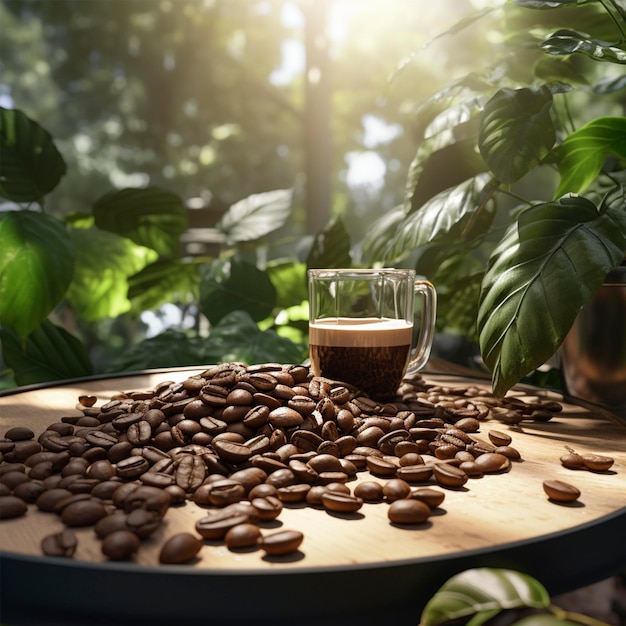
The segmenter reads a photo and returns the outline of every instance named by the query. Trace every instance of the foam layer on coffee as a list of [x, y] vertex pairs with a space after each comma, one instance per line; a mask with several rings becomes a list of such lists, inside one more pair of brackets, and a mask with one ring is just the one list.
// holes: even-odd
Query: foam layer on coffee
[[309, 323], [309, 343], [314, 345], [327, 346], [356, 347], [375, 347], [411, 345], [413, 325], [404, 320], [385, 318], [326, 318]]

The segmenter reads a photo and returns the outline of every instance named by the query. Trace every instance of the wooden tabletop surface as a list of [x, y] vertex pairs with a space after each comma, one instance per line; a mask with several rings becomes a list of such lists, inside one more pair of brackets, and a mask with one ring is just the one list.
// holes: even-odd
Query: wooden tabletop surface
[[[515, 426], [492, 421], [484, 422], [476, 437], [486, 441], [489, 429], [507, 432], [512, 436], [512, 444], [521, 454], [522, 460], [513, 463], [510, 472], [471, 479], [461, 488], [448, 489], [431, 482], [430, 486], [445, 492], [445, 500], [427, 523], [408, 527], [393, 526], [387, 518], [388, 504], [365, 504], [358, 513], [343, 516], [300, 505], [286, 506], [273, 527], [302, 530], [305, 538], [298, 552], [289, 558], [268, 559], [261, 550], [231, 551], [218, 542], [207, 542], [194, 565], [184, 566], [198, 572], [252, 572], [285, 571], [293, 574], [317, 568], [326, 569], [402, 564], [425, 564], [474, 553], [478, 555], [538, 541], [564, 536], [590, 527], [600, 550], [610, 538], [603, 535], [603, 526], [626, 517], [626, 421], [606, 411], [577, 404], [551, 393], [524, 387], [514, 392], [528, 402], [534, 397], [561, 400], [564, 409], [549, 422], [525, 422]], [[25, 390], [0, 397], [0, 437], [12, 426], [28, 425], [37, 433], [65, 416], [77, 414], [76, 405], [79, 394], [97, 395], [99, 405], [108, 401], [116, 392], [151, 389], [162, 380], [181, 380], [203, 369], [186, 368], [169, 371], [65, 383]], [[32, 504], [26, 516], [0, 522], [0, 549], [6, 557], [41, 556], [40, 541], [46, 535], [63, 528], [55, 515], [39, 513]], [[158, 566], [158, 552], [163, 541], [177, 532], [194, 532], [195, 521], [207, 511], [190, 503], [168, 511], [163, 528], [143, 544], [133, 563], [149, 569]], [[568, 446], [583, 454], [601, 454], [614, 458], [613, 468], [603, 472], [566, 469], [559, 461]], [[580, 488], [581, 496], [574, 504], [557, 504], [547, 498], [541, 485], [545, 479], [559, 479]], [[91, 528], [76, 530], [80, 542], [73, 562], [100, 563], [105, 561]], [[424, 381], [457, 389], [474, 383], [490, 389], [488, 381], [451, 374], [423, 373]], [[607, 555], [606, 566], [615, 568], [616, 561], [626, 565], [624, 553]], [[362, 471], [351, 487], [364, 479], [385, 482]]]

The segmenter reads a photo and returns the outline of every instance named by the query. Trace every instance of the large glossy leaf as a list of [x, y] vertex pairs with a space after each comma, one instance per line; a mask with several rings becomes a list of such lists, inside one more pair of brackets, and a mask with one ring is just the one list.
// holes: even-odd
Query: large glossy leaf
[[239, 361], [250, 364], [273, 362], [286, 363], [299, 363], [302, 357], [302, 347], [270, 330], [261, 331], [251, 317], [244, 311], [233, 311], [221, 320], [219, 324], [212, 328], [207, 341], [208, 358], [211, 363], [234, 361]]
[[131, 240], [98, 228], [80, 229], [76, 228], [70, 231], [76, 252], [76, 269], [74, 277], [67, 294], [68, 299], [81, 318], [89, 322], [117, 316], [130, 310], [131, 304], [128, 298], [128, 278], [141, 271], [146, 265], [155, 261], [157, 256], [154, 250], [134, 244]]
[[50, 134], [36, 122], [32, 120], [19, 110], [10, 110], [0, 107], [0, 196], [16, 202], [31, 202], [40, 200], [57, 186], [66, 172], [67, 167]]
[[186, 304], [197, 300], [199, 293], [200, 271], [198, 264], [177, 259], [161, 259], [148, 265], [137, 273], [128, 278], [128, 298], [132, 304], [132, 310], [137, 314], [150, 309], [154, 309], [167, 302], [181, 303]]
[[547, 85], [542, 87], [516, 89], [502, 88], [491, 98], [484, 108], [479, 133], [479, 147], [481, 155], [491, 170], [502, 183], [509, 184], [516, 182], [543, 160], [553, 146], [556, 135], [550, 112], [553, 100], [552, 91]]
[[87, 376], [93, 374], [93, 367], [81, 342], [63, 328], [54, 325], [49, 320], [45, 320], [30, 333], [25, 341], [5, 326], [0, 329], [3, 358], [7, 366], [13, 370], [15, 380], [18, 385], [36, 384], [54, 380], [59, 380]]
[[369, 227], [365, 235], [362, 246], [362, 252], [363, 258], [371, 263], [385, 262], [388, 243], [393, 234], [406, 217], [406, 210], [402, 207], [396, 207], [379, 218]]
[[398, 259], [422, 245], [439, 241], [455, 242], [463, 238], [466, 230], [481, 211], [492, 216], [492, 208], [483, 202], [482, 193], [490, 181], [489, 174], [482, 174], [468, 180], [454, 188], [439, 193], [417, 211], [411, 214], [397, 225], [395, 235], [390, 239], [385, 255], [387, 259]]
[[552, 9], [564, 7], [569, 7], [598, 2], [595, 0], [512, 0], [514, 4], [524, 7], [535, 9]]
[[276, 190], [252, 195], [232, 205], [226, 212], [217, 225], [218, 229], [225, 234], [227, 243], [231, 245], [237, 243], [256, 240], [274, 231], [283, 226], [291, 213], [293, 193], [289, 188], [285, 190]]
[[547, 54], [559, 56], [577, 53], [581, 53], [597, 61], [621, 64], [626, 64], [626, 49], [605, 41], [589, 38], [579, 32], [567, 29], [560, 29], [543, 42], [541, 46]]
[[229, 313], [239, 310], [246, 311], [256, 322], [268, 316], [276, 305], [276, 290], [266, 273], [260, 270], [256, 266], [235, 257], [225, 260], [216, 260], [203, 271], [200, 284], [200, 309], [212, 324], [216, 324]]
[[316, 235], [313, 244], [306, 261], [308, 268], [348, 268], [352, 266], [352, 258], [350, 253], [351, 243], [350, 237], [345, 227], [341, 218], [337, 217], [330, 221], [328, 225], [320, 232]]
[[483, 283], [478, 319], [480, 349], [484, 360], [491, 371], [493, 392], [501, 396], [524, 376], [544, 363], [557, 349], [572, 325], [577, 314], [601, 285], [608, 272], [622, 261], [626, 252], [626, 202], [623, 188], [617, 188], [607, 196], [598, 211], [591, 201], [578, 197], [565, 197], [557, 201], [539, 205], [524, 212], [517, 223], [511, 227], [491, 257]]
[[32, 332], [63, 298], [71, 282], [74, 270], [74, 247], [64, 224], [54, 217], [31, 211], [13, 211], [0, 213], [0, 324], [13, 330], [23, 338]]
[[499, 610], [518, 608], [547, 608], [550, 603], [549, 595], [543, 586], [532, 577], [513, 570], [491, 568], [478, 568], [466, 570], [449, 579], [437, 592], [427, 604], [421, 616], [420, 626], [436, 626], [452, 620], [467, 618], [482, 612], [489, 612], [488, 617], [492, 617]]
[[188, 222], [186, 208], [178, 196], [170, 192], [154, 187], [138, 189], [125, 189], [107, 194], [98, 200], [93, 207], [96, 226], [130, 239], [139, 245], [151, 248], [163, 256], [179, 256], [179, 237], [186, 230]]
[[582, 193], [595, 179], [602, 169], [607, 155], [614, 155], [626, 159], [626, 117], [601, 117], [593, 120], [568, 136], [556, 152], [558, 165], [561, 177], [559, 187], [554, 197], [560, 197], [566, 193]]

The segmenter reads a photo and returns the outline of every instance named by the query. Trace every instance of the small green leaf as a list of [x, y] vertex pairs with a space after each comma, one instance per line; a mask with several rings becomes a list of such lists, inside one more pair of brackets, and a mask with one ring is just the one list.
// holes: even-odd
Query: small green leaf
[[565, 197], [555, 202], [538, 205], [522, 213], [517, 223], [511, 226], [491, 257], [484, 279], [477, 321], [481, 354], [492, 374], [492, 384], [495, 395], [502, 396], [524, 376], [544, 363], [557, 350], [581, 309], [601, 285], [607, 273], [622, 261], [626, 252], [626, 217], [624, 188], [617, 187], [606, 196], [599, 211], [590, 201], [579, 197]]
[[276, 230], [284, 225], [291, 213], [293, 193], [291, 189], [277, 190], [251, 195], [231, 206], [222, 217], [217, 226], [219, 230], [225, 234], [227, 243], [231, 245], [237, 243], [256, 240]]
[[484, 108], [479, 133], [479, 147], [481, 155], [498, 180], [506, 184], [514, 183], [520, 179], [544, 159], [554, 145], [556, 135], [550, 112], [553, 100], [552, 92], [549, 86], [545, 85], [540, 87], [516, 89], [502, 88], [491, 98]]
[[125, 189], [106, 194], [94, 204], [93, 211], [96, 226], [130, 239], [139, 245], [151, 248], [163, 256], [177, 257], [180, 253], [179, 237], [186, 230], [188, 221], [186, 209], [181, 199], [173, 193], [154, 187], [139, 189]]
[[128, 298], [128, 278], [141, 271], [146, 265], [155, 261], [157, 255], [154, 250], [136, 245], [130, 240], [107, 231], [96, 228], [77, 228], [70, 231], [76, 254], [76, 269], [74, 277], [67, 293], [67, 298], [80, 316], [86, 321], [91, 322], [120, 315], [130, 310], [131, 304]]
[[561, 178], [555, 197], [560, 197], [566, 193], [582, 193], [595, 179], [602, 169], [607, 155], [614, 155], [619, 157], [626, 158], [626, 117], [601, 117], [593, 120], [568, 136], [557, 150], [556, 154]]
[[67, 167], [50, 134], [37, 123], [18, 110], [10, 110], [0, 107], [0, 196], [16, 202], [31, 202], [40, 200], [57, 186], [66, 172]]
[[[439, 590], [427, 604], [421, 616], [420, 626], [436, 626], [452, 620], [470, 617], [482, 612], [488, 612], [494, 615], [501, 610], [517, 608], [544, 608], [549, 606], [550, 600], [548, 593], [542, 585], [530, 576], [511, 570], [491, 568], [478, 568], [465, 571], [449, 579]], [[487, 613], [482, 617], [488, 617]]]
[[217, 260], [206, 267], [201, 276], [199, 305], [202, 312], [212, 324], [216, 324], [228, 313], [238, 310], [246, 311], [256, 322], [268, 316], [276, 305], [276, 290], [267, 274], [250, 263], [241, 260], [235, 257], [225, 260]]
[[208, 363], [236, 361], [252, 364], [272, 362], [287, 363], [297, 363], [301, 361], [302, 353], [302, 347], [285, 338], [280, 336], [273, 330], [261, 331], [246, 311], [234, 311], [223, 318], [216, 326], [212, 328], [207, 341]]
[[365, 235], [362, 248], [363, 257], [372, 263], [383, 262], [386, 256], [386, 250], [390, 239], [400, 224], [406, 218], [406, 212], [403, 207], [396, 207], [382, 216], [371, 225]]
[[315, 268], [348, 268], [352, 266], [352, 258], [350, 252], [351, 243], [350, 238], [341, 218], [337, 217], [330, 221], [328, 225], [319, 233], [315, 237], [313, 244], [307, 258], [307, 267], [312, 269]]
[[11, 329], [24, 338], [37, 327], [63, 298], [71, 282], [74, 270], [74, 247], [64, 224], [54, 217], [32, 211], [8, 211], [0, 214], [0, 324]]
[[93, 375], [93, 367], [81, 342], [63, 328], [54, 325], [49, 320], [45, 320], [30, 333], [24, 342], [16, 333], [5, 327], [0, 328], [3, 358], [7, 366], [13, 370], [16, 383], [20, 385], [26, 385]]
[[197, 300], [199, 291], [200, 273], [199, 264], [187, 262], [180, 259], [159, 259], [128, 278], [128, 298], [131, 302], [133, 311], [137, 314], [150, 309], [155, 309], [167, 302], [172, 302], [185, 304]]
[[552, 9], [566, 7], [570, 7], [597, 2], [597, 0], [513, 0], [513, 3], [519, 6], [534, 9]]
[[626, 49], [605, 41], [590, 38], [579, 32], [567, 29], [560, 29], [543, 42], [541, 46], [544, 51], [548, 54], [557, 56], [581, 53], [599, 62], [604, 62], [622, 64], [626, 64]]

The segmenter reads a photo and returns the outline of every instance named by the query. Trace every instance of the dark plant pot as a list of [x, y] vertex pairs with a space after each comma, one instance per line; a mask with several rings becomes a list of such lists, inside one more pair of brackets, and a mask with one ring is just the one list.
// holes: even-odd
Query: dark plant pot
[[626, 409], [626, 265], [624, 264], [609, 273], [603, 285], [588, 304], [581, 311], [560, 349], [561, 363], [566, 390], [570, 395], [621, 410]]

